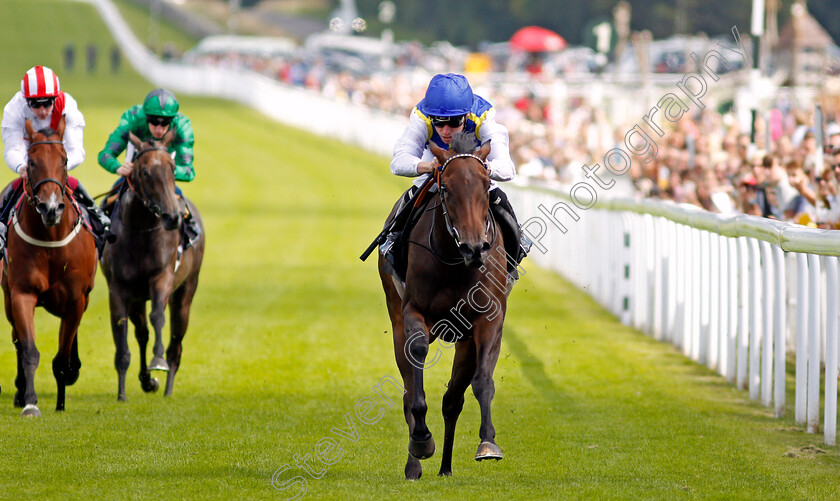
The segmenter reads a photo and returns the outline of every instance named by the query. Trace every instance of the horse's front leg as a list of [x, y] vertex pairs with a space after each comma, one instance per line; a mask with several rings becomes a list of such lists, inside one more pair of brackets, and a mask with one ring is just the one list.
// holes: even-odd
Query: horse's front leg
[[56, 411], [63, 411], [65, 406], [65, 387], [73, 384], [77, 381], [81, 364], [78, 355], [78, 344], [77, 336], [81, 318], [86, 306], [85, 298], [81, 297], [79, 301], [69, 307], [63, 316], [60, 327], [58, 352], [53, 360], [53, 371], [57, 386], [57, 396]]
[[14, 326], [15, 344], [18, 358], [17, 391], [15, 398], [15, 404], [23, 407], [22, 416], [39, 417], [41, 413], [37, 406], [37, 397], [34, 387], [34, 376], [40, 360], [40, 354], [35, 345], [34, 324], [34, 309], [37, 302], [36, 296], [31, 294], [13, 294], [9, 305], [11, 310], [12, 322]]
[[488, 459], [494, 459], [499, 460], [503, 458], [502, 452], [495, 442], [495, 430], [491, 417], [491, 404], [495, 391], [493, 375], [500, 351], [502, 332], [502, 320], [496, 325], [489, 323], [482, 326], [477, 325], [474, 336], [477, 350], [477, 367], [472, 382], [473, 392], [480, 406], [481, 421], [479, 433], [481, 441], [475, 457], [477, 461]]
[[155, 340], [153, 348], [153, 357], [149, 366], [149, 370], [154, 370], [169, 371], [169, 366], [167, 362], [164, 358], [164, 345], [162, 339], [163, 328], [165, 323], [165, 308], [168, 302], [172, 286], [173, 277], [172, 273], [165, 273], [152, 282], [151, 286], [151, 306], [150, 320], [155, 333]]
[[[414, 421], [411, 411], [411, 405], [413, 401], [414, 388], [413, 366], [409, 363], [405, 347], [406, 341], [402, 310], [402, 301], [390, 276], [384, 273], [379, 273], [381, 278], [386, 297], [386, 302], [392, 325], [393, 343], [396, 362], [402, 378], [404, 391], [403, 398], [403, 411], [410, 435], [414, 427]], [[408, 454], [404, 471], [406, 480], [418, 480], [422, 475], [422, 465], [418, 459]]]
[[456, 425], [464, 403], [464, 393], [469, 386], [476, 370], [476, 351], [473, 337], [466, 340], [457, 342], [455, 355], [452, 368], [451, 377], [442, 401], [442, 412], [445, 426], [443, 451], [441, 465], [439, 472], [439, 476], [452, 476], [451, 464]]
[[147, 364], [146, 351], [149, 338], [149, 331], [146, 316], [146, 305], [145, 301], [137, 301], [132, 303], [129, 309], [129, 317], [135, 329], [135, 336], [137, 340], [139, 348], [140, 360], [139, 379], [141, 383], [141, 388], [146, 392], [155, 392], [159, 387], [159, 383], [157, 379], [152, 377]]
[[413, 398], [411, 404], [411, 412], [414, 422], [413, 428], [410, 432], [409, 449], [410, 455], [420, 460], [429, 458], [434, 454], [435, 444], [431, 433], [426, 424], [425, 418], [427, 409], [423, 384], [423, 372], [429, 349], [429, 339], [424, 317], [409, 303], [403, 310], [406, 342], [404, 348], [407, 359], [412, 366], [413, 378]]

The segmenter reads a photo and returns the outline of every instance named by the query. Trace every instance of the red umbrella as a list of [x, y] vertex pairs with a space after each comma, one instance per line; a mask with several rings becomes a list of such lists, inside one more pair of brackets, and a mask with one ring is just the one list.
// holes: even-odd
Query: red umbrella
[[537, 26], [528, 26], [517, 30], [510, 40], [511, 48], [522, 50], [529, 52], [539, 52], [558, 51], [567, 47], [567, 41], [556, 33], [550, 30]]

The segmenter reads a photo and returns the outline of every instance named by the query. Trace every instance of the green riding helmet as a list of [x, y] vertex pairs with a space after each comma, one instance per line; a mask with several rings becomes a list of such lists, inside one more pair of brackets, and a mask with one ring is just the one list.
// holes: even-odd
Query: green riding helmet
[[174, 94], [166, 89], [155, 89], [148, 94], [144, 100], [143, 109], [146, 116], [175, 117], [179, 109], [179, 104]]

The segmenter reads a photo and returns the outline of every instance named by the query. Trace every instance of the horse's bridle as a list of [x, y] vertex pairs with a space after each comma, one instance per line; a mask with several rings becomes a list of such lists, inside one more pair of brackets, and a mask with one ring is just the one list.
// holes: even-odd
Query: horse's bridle
[[[448, 158], [434, 173], [435, 181], [437, 183], [440, 193], [440, 203], [448, 233], [451, 235], [459, 249], [462, 244], [459, 232], [453, 224], [449, 215], [449, 211], [446, 202], [446, 195], [448, 191], [441, 178], [444, 171], [448, 164], [453, 160], [457, 158], [471, 157], [479, 161], [486, 170], [488, 169], [486, 162], [476, 155], [469, 153], [461, 153]], [[485, 237], [492, 226], [492, 218], [489, 210], [486, 220]]]
[[[65, 174], [64, 180], [60, 181], [54, 178], [45, 178], [40, 180], [33, 186], [31, 183], [31, 172], [32, 162], [28, 161], [26, 166], [27, 172], [27, 182], [30, 187], [29, 201], [34, 207], [37, 213], [41, 214], [38, 208], [40, 201], [36, 194], [39, 188], [43, 185], [51, 182], [57, 184], [61, 187], [62, 199], [65, 197], [66, 188], [68, 177], [66, 166], [67, 166], [67, 159], [65, 154], [64, 158]], [[58, 144], [63, 146], [63, 142], [54, 140], [46, 140], [32, 142], [27, 149], [27, 154], [35, 145], [50, 144]]]
[[[137, 193], [144, 206], [156, 217], [160, 218], [162, 214], [162, 210], [158, 204], [149, 201], [142, 189], [139, 190], [133, 186], [129, 177], [126, 177], [126, 182], [128, 182], [130, 188]], [[138, 151], [134, 157], [134, 162], [136, 162], [140, 157], [149, 152], [154, 151], [164, 151], [168, 153], [168, 149], [162, 146], [152, 146]], [[172, 162], [172, 167], [173, 173], [175, 168], [174, 162]]]

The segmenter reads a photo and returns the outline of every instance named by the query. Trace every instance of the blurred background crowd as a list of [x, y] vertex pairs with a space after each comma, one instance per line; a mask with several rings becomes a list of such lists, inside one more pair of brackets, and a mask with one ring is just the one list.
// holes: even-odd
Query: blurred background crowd
[[[340, 18], [334, 18], [329, 30], [308, 36], [302, 45], [285, 38], [209, 36], [185, 54], [166, 53], [190, 63], [257, 72], [289, 85], [308, 89], [338, 101], [346, 101], [405, 116], [422, 98], [431, 75], [449, 71], [467, 74], [476, 92], [491, 101], [497, 109], [497, 120], [509, 128], [512, 154], [520, 176], [562, 187], [584, 180], [582, 166], [597, 164], [607, 151], [625, 145], [625, 137], [664, 93], [673, 92], [683, 75], [698, 69], [691, 55], [715, 49], [726, 54], [724, 61], [713, 70], [722, 80], [710, 81], [704, 109], [694, 105], [678, 122], [657, 121], [666, 134], [657, 138], [657, 154], [646, 163], [635, 155], [628, 173], [617, 177], [616, 195], [658, 198], [726, 214], [744, 213], [825, 228], [840, 228], [840, 48], [800, 0], [793, 0], [789, 18], [779, 30], [771, 24], [768, 12], [768, 34], [760, 39], [760, 51], [753, 51], [749, 34], [743, 48], [761, 58], [759, 85], [765, 88], [757, 114], [744, 107], [751, 101], [745, 94], [756, 93], [748, 59], [720, 48], [737, 45], [730, 35], [710, 38], [701, 33], [653, 40], [649, 32], [630, 32], [628, 3], [621, 1], [614, 10], [613, 40], [604, 51], [597, 42], [572, 47], [558, 34], [531, 26], [518, 32], [505, 43], [484, 43], [475, 51], [445, 43], [395, 42], [387, 29], [380, 38], [355, 36], [348, 27], [360, 32], [358, 18], [342, 27]], [[814, 110], [817, 103], [822, 105], [822, 122], [817, 124]], [[822, 132], [822, 149], [817, 141]]]

